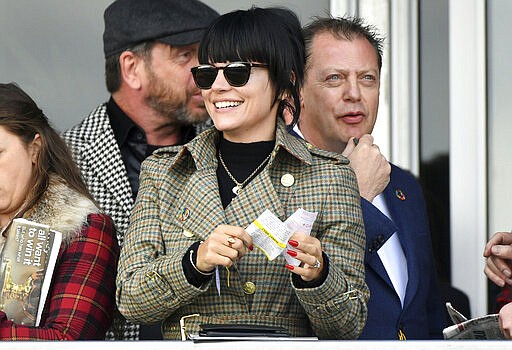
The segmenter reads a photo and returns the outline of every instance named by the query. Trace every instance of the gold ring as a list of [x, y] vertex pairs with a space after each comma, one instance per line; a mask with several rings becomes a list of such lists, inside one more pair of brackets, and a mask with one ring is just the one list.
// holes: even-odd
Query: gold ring
[[232, 247], [233, 244], [236, 243], [236, 239], [233, 237], [231, 236], [227, 238], [227, 242], [229, 247]]

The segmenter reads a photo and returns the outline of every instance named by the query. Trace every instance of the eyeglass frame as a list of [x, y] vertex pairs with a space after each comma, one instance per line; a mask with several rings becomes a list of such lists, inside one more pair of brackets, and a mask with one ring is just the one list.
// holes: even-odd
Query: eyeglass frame
[[[195, 83], [198, 88], [204, 90], [212, 89], [211, 88], [216, 79], [218, 75], [218, 70], [223, 70], [224, 77], [231, 87], [240, 87], [246, 85], [250, 78], [252, 68], [267, 68], [270, 66], [267, 64], [242, 61], [236, 61], [230, 63], [223, 67], [216, 67], [212, 65], [206, 64], [197, 66], [191, 68], [191, 72]], [[229, 69], [236, 65], [242, 65], [246, 68], [248, 68], [247, 76], [243, 83], [237, 84], [233, 83], [229, 77]], [[215, 75], [211, 83], [207, 86], [200, 86], [196, 79], [196, 73], [201, 69], [211, 69], [215, 71]], [[228, 73], [226, 76], [226, 70]]]

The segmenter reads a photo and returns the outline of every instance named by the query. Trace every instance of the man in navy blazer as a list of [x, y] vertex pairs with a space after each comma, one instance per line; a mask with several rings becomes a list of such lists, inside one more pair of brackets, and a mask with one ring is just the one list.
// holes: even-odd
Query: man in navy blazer
[[359, 339], [442, 339], [442, 330], [445, 324], [444, 314], [438, 291], [425, 203], [419, 184], [412, 174], [389, 163], [374, 143], [371, 133], [375, 124], [378, 108], [383, 39], [378, 36], [372, 26], [367, 26], [358, 18], [318, 18], [304, 28], [307, 51], [306, 76], [302, 93], [303, 105], [299, 126], [295, 131], [311, 143], [321, 148], [341, 153], [349, 159], [357, 177], [361, 195], [361, 202], [367, 238], [365, 257], [366, 280], [371, 294], [368, 306], [368, 319]]

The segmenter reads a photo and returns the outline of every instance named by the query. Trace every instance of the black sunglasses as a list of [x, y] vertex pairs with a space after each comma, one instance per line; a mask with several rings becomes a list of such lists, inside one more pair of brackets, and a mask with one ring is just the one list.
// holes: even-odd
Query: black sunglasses
[[251, 71], [251, 67], [257, 67], [268, 68], [267, 64], [254, 63], [250, 62], [233, 62], [223, 67], [216, 67], [209, 65], [202, 65], [191, 68], [191, 70], [196, 86], [201, 89], [210, 89], [216, 78], [219, 70], [223, 70], [224, 76], [229, 84], [234, 87], [239, 87], [245, 85], [249, 79]]

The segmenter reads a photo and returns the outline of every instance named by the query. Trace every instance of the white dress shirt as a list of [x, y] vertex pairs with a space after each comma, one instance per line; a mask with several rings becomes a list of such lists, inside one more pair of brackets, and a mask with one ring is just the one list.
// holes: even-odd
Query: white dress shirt
[[[396, 231], [377, 252], [399, 297], [403, 307], [408, 279], [408, 273], [407, 262], [400, 242]], [[375, 197], [372, 203], [374, 205], [385, 215], [392, 221], [382, 193]]]

